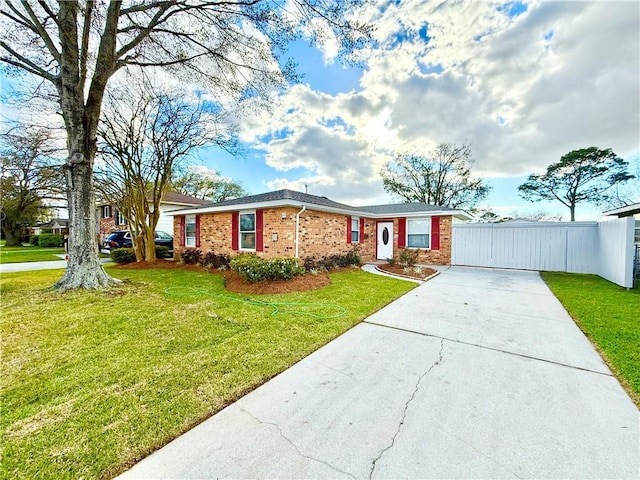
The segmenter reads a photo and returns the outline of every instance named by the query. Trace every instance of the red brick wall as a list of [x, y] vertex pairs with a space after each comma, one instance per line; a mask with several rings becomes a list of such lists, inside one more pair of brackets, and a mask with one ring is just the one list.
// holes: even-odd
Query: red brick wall
[[347, 253], [357, 246], [360, 254], [365, 261], [370, 261], [375, 253], [375, 234], [371, 235], [375, 227], [375, 221], [365, 218], [365, 227], [361, 235], [361, 243], [347, 243], [347, 215], [336, 214], [309, 210], [300, 215], [300, 258], [310, 256], [321, 257], [326, 255]]
[[[315, 256], [319, 257], [332, 254], [345, 253], [351, 250], [355, 244], [347, 244], [347, 216], [344, 215], [307, 210], [300, 215], [299, 244], [299, 257]], [[295, 237], [296, 215], [301, 209], [293, 207], [281, 207], [263, 210], [263, 252], [257, 252], [260, 256], [268, 257], [295, 256]], [[231, 212], [200, 214], [200, 250], [205, 253], [211, 251], [218, 253], [236, 254], [242, 252], [231, 250]], [[368, 261], [375, 257], [375, 222], [365, 218], [364, 242], [360, 247], [361, 255]], [[185, 247], [180, 247], [180, 228], [179, 217], [174, 217], [174, 250], [178, 252]], [[273, 234], [277, 235], [277, 240], [273, 239]]]
[[[439, 250], [432, 250], [420, 249], [419, 259], [418, 263], [441, 265], [450, 265], [451, 261], [452, 227], [452, 216], [440, 216], [440, 246]], [[394, 256], [397, 260], [402, 249], [398, 248], [398, 219], [393, 219], [394, 225]]]
[[100, 232], [101, 236], [105, 237], [109, 234], [115, 231], [128, 229], [128, 225], [116, 225], [113, 217], [108, 217], [106, 218], [100, 218]]
[[128, 227], [128, 225], [116, 225], [114, 219], [113, 215], [116, 212], [116, 208], [112, 206], [111, 210], [112, 212], [112, 217], [102, 217], [102, 205], [97, 209], [98, 211], [99, 221], [100, 235], [103, 239], [109, 234], [115, 231], [122, 230], [126, 230]]
[[[356, 244], [363, 260], [367, 262], [376, 260], [376, 220], [364, 217], [364, 229], [361, 233], [361, 244], [347, 243], [347, 215], [315, 211], [308, 209], [300, 215], [299, 238], [299, 257], [304, 258], [308, 256], [322, 257], [326, 255], [348, 253]], [[295, 256], [295, 236], [296, 214], [300, 209], [293, 207], [281, 207], [263, 210], [263, 252], [256, 252], [262, 257]], [[204, 253], [211, 251], [217, 253], [238, 254], [242, 251], [233, 251], [231, 247], [231, 212], [200, 214], [200, 250]], [[450, 264], [451, 254], [451, 216], [443, 216], [440, 220], [440, 250], [420, 250], [419, 263]], [[184, 247], [180, 247], [180, 228], [179, 217], [174, 217], [174, 249], [177, 253]], [[394, 254], [397, 259], [400, 252], [398, 248], [398, 219], [393, 219], [394, 227]], [[273, 234], [277, 234], [277, 240], [273, 240]]]

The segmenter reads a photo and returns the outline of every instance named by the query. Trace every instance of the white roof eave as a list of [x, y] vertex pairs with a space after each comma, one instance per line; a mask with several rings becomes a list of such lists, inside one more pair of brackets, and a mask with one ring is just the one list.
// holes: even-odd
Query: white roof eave
[[196, 214], [218, 213], [245, 210], [250, 210], [283, 207], [289, 207], [300, 208], [305, 207], [309, 210], [358, 216], [368, 218], [379, 219], [405, 217], [409, 218], [431, 216], [446, 216], [450, 215], [461, 220], [472, 220], [473, 216], [462, 210], [440, 210], [409, 212], [395, 213], [376, 213], [364, 212], [356, 208], [350, 209], [333, 207], [314, 204], [292, 200], [275, 200], [271, 201], [208, 207], [171, 210], [165, 213], [172, 216]]

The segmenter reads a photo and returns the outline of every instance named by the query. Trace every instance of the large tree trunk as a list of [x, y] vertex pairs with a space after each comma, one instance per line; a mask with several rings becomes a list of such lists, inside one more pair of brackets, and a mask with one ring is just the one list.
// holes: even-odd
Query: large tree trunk
[[140, 262], [144, 261], [148, 262], [152, 262], [156, 261], [155, 238], [154, 230], [145, 225], [141, 224], [134, 243], [134, 249], [136, 256], [136, 261]]
[[[153, 211], [149, 213], [148, 225], [145, 226], [146, 239], [145, 242], [145, 261], [150, 262], [157, 261], [157, 257], [155, 243], [155, 232], [159, 218], [159, 208], [160, 198], [154, 199]], [[163, 189], [164, 185], [160, 188]]]
[[145, 247], [144, 236], [140, 231], [135, 235], [135, 239], [133, 243], [134, 252], [136, 257], [136, 262], [141, 262], [145, 260], [145, 252], [146, 248]]
[[20, 227], [16, 228], [12, 228], [11, 226], [4, 225], [2, 228], [6, 241], [5, 246], [9, 247], [12, 246], [21, 246], [21, 233], [22, 229]]
[[571, 205], [570, 208], [570, 221], [573, 222], [575, 221], [575, 205]]
[[151, 228], [147, 228], [145, 234], [145, 261], [149, 262], [153, 262], [157, 259], [155, 247], [155, 231]]
[[69, 154], [65, 166], [65, 172], [70, 225], [69, 232], [69, 261], [65, 275], [53, 286], [63, 291], [76, 288], [93, 289], [104, 288], [120, 281], [108, 276], [99, 262], [98, 253], [94, 190], [93, 185], [93, 167], [96, 150], [96, 133], [104, 90], [114, 67], [113, 56], [115, 49], [115, 33], [120, 2], [110, 2], [108, 9], [105, 30], [99, 46], [97, 63], [85, 104], [84, 76], [79, 63], [80, 54], [77, 19], [79, 4], [75, 2], [60, 2], [58, 21], [61, 46], [61, 81], [56, 85], [67, 134], [67, 147]]
[[[67, 268], [63, 277], [53, 286], [58, 289], [65, 290], [80, 288], [89, 289], [104, 288], [120, 282], [107, 274], [99, 263], [97, 237], [98, 231], [96, 223], [95, 202], [93, 183], [91, 149], [86, 147], [80, 150], [79, 146], [87, 146], [82, 135], [75, 134], [69, 144], [70, 156], [65, 166], [69, 218], [70, 222], [68, 251], [69, 257]], [[86, 155], [78, 154], [82, 150], [87, 150]]]

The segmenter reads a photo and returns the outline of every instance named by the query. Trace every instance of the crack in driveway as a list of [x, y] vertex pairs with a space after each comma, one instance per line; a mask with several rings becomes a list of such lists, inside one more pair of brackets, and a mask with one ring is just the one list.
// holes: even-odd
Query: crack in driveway
[[405, 404], [402, 416], [395, 433], [392, 438], [390, 443], [385, 448], [381, 450], [376, 458], [372, 461], [369, 476], [369, 480], [372, 479], [377, 463], [383, 456], [387, 452], [394, 446], [396, 439], [400, 432], [405, 420], [410, 403], [414, 400], [422, 381], [431, 371], [434, 367], [440, 364], [443, 358], [443, 351], [445, 339], [441, 339], [441, 343], [438, 358], [418, 379], [412, 394]]
[[461, 340], [450, 337], [445, 337], [438, 335], [400, 327], [365, 320], [363, 323], [376, 326], [418, 335], [445, 340], [453, 343], [457, 343], [514, 356], [531, 360], [543, 362], [585, 372], [611, 377], [615, 376], [610, 372], [604, 372], [585, 367], [582, 367], [561, 362], [534, 356], [495, 347], [484, 345], [478, 343]]
[[295, 451], [302, 457], [307, 459], [313, 461], [320, 463], [330, 468], [335, 471], [339, 472], [352, 478], [356, 480], [356, 476], [349, 472], [343, 470], [323, 460], [303, 453], [293, 442], [293, 441], [286, 436], [284, 434], [281, 427], [276, 423], [264, 421], [257, 417], [253, 414], [247, 410], [241, 407], [238, 407], [240, 411], [245, 413], [257, 422], [261, 424], [271, 426], [276, 428], [280, 437], [290, 444]]

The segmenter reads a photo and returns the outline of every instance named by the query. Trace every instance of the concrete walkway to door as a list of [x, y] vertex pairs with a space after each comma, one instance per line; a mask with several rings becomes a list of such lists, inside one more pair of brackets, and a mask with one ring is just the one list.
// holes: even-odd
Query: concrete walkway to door
[[535, 272], [511, 271], [454, 267], [406, 294], [359, 325], [133, 467], [120, 478], [452, 478], [639, 478], [639, 412], [579, 329]]

